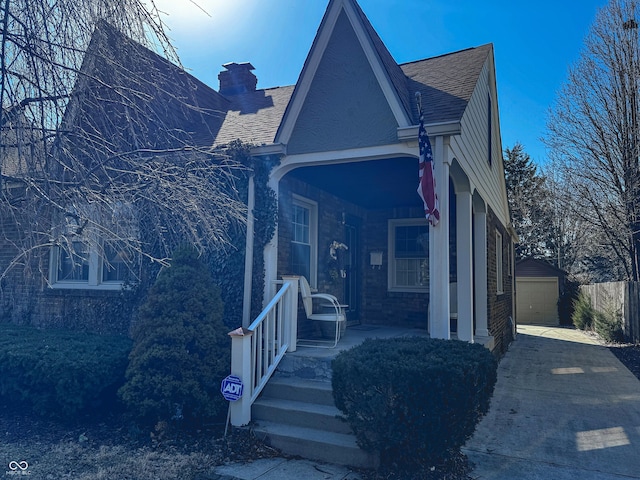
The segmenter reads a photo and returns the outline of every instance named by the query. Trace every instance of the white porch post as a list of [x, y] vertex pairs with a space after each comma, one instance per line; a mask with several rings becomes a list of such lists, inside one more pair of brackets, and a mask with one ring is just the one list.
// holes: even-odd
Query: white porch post
[[457, 252], [457, 308], [458, 316], [457, 331], [458, 339], [473, 342], [473, 283], [472, 250], [473, 246], [472, 237], [472, 192], [462, 191], [456, 194], [456, 230], [457, 238], [456, 242]]
[[230, 331], [232, 344], [231, 353], [231, 374], [240, 378], [244, 385], [246, 390], [241, 398], [236, 401], [230, 402], [230, 421], [233, 426], [243, 426], [248, 424], [251, 420], [251, 397], [253, 393], [251, 388], [252, 380], [251, 370], [252, 366], [251, 352], [253, 332], [245, 330], [243, 336]]
[[446, 160], [444, 139], [441, 135], [435, 138], [434, 165], [436, 184], [436, 191], [438, 195], [440, 210], [440, 221], [436, 227], [429, 226], [429, 331], [431, 338], [450, 339], [449, 273], [449, 165]]
[[473, 214], [474, 222], [474, 235], [475, 239], [474, 246], [475, 267], [474, 271], [475, 287], [476, 337], [489, 337], [487, 317], [488, 304], [487, 297], [487, 220], [486, 212], [477, 212]]
[[251, 307], [253, 268], [254, 238], [254, 219], [255, 193], [254, 178], [252, 174], [248, 180], [247, 218], [246, 233], [244, 285], [242, 325], [244, 328], [248, 328], [251, 323], [250, 313]]
[[286, 321], [284, 328], [285, 328], [285, 336], [288, 347], [287, 352], [295, 352], [297, 349], [297, 323], [298, 303], [299, 281], [299, 276], [286, 276], [282, 276], [284, 286], [289, 284], [289, 290], [287, 294], [287, 299], [285, 305], [286, 312], [283, 314]]

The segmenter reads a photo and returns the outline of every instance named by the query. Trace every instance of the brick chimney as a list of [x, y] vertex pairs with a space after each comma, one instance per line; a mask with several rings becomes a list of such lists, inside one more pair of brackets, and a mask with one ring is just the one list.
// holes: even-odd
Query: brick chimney
[[249, 62], [239, 63], [232, 62], [222, 65], [226, 70], [219, 73], [218, 77], [220, 84], [219, 93], [223, 95], [230, 95], [255, 91], [257, 83], [257, 78], [252, 72], [255, 68]]

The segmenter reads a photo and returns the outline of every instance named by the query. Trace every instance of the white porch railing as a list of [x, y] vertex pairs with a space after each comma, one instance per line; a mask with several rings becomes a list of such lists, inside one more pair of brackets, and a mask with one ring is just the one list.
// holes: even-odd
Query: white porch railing
[[298, 276], [291, 276], [275, 282], [275, 286], [280, 288], [262, 312], [248, 328], [230, 333], [232, 340], [231, 363], [231, 374], [240, 378], [243, 383], [243, 396], [230, 404], [230, 421], [233, 426], [247, 425], [251, 420], [251, 406], [266, 384], [286, 352], [296, 350], [298, 294]]

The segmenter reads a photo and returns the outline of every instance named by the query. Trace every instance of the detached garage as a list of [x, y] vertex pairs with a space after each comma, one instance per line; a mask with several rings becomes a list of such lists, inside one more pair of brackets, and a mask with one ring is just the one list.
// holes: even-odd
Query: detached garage
[[564, 281], [565, 272], [542, 260], [527, 258], [516, 263], [515, 273], [516, 277], [516, 306], [517, 324], [531, 324], [557, 326], [559, 322], [557, 303]]

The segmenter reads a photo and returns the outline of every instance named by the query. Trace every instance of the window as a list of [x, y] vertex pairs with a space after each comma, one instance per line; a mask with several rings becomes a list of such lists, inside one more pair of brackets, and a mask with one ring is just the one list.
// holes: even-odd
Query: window
[[[98, 219], [95, 209], [85, 206], [81, 208], [74, 207], [69, 209], [56, 229], [59, 233], [59, 243], [51, 249], [50, 260], [50, 283], [52, 288], [85, 289], [120, 289], [131, 276], [131, 256], [127, 253], [126, 242], [119, 242], [117, 238], [131, 238], [135, 233], [133, 209], [124, 204], [115, 203], [113, 210], [109, 212], [109, 218], [105, 220], [104, 215], [100, 222], [88, 221]], [[116, 238], [101, 238], [100, 232], [107, 231]], [[99, 222], [101, 228], [96, 227]]]
[[293, 203], [292, 222], [291, 265], [292, 273], [296, 275], [301, 275], [308, 279], [311, 286], [316, 287], [317, 267], [317, 204], [309, 200], [294, 195]]
[[124, 260], [125, 256], [122, 251], [118, 252], [113, 246], [105, 245], [92, 245], [85, 241], [75, 240], [69, 245], [62, 245], [56, 246], [52, 249], [50, 270], [51, 286], [55, 288], [94, 289], [120, 289], [128, 277], [129, 269]]
[[424, 291], [428, 289], [429, 272], [428, 249], [428, 225], [426, 219], [395, 219], [389, 221], [389, 249], [388, 256], [389, 260], [388, 283], [389, 290], [396, 291]]
[[504, 293], [503, 272], [503, 248], [502, 237], [501, 233], [496, 230], [496, 266], [497, 288], [497, 294], [501, 294]]

